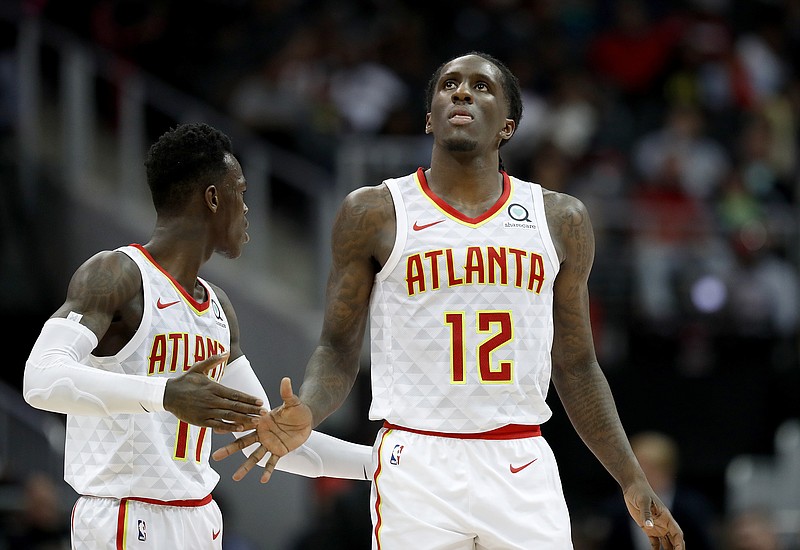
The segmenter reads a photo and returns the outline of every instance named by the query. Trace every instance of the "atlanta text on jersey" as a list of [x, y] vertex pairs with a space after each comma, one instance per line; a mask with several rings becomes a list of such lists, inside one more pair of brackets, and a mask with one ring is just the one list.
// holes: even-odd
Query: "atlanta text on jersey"
[[452, 249], [440, 249], [409, 255], [406, 261], [406, 282], [409, 296], [429, 290], [472, 284], [510, 285], [539, 294], [545, 279], [543, 256], [538, 253], [515, 248], [487, 246], [488, 247], [470, 246], [463, 253], [463, 261], [459, 261]]

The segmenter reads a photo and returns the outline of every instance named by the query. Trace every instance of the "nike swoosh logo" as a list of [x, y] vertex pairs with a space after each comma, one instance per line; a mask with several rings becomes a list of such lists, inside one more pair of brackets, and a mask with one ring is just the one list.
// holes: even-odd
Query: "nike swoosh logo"
[[218, 530], [213, 532], [212, 533], [212, 540], [216, 540], [218, 537], [220, 533], [220, 530]]
[[178, 300], [171, 302], [163, 303], [160, 298], [159, 298], [156, 305], [158, 309], [163, 309], [179, 303], [179, 300]]
[[532, 464], [537, 460], [539, 459], [535, 458], [526, 464], [523, 465], [518, 467], [514, 467], [513, 465], [509, 464], [509, 468], [511, 473], [514, 474], [518, 473]]
[[444, 218], [443, 220], [439, 220], [434, 222], [420, 225], [418, 222], [415, 222], [413, 226], [413, 230], [415, 231], [419, 231], [430, 227], [436, 225], [445, 221]]

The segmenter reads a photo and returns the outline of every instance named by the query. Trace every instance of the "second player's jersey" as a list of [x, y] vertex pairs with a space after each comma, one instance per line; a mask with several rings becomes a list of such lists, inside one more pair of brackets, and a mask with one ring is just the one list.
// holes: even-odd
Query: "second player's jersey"
[[429, 190], [422, 168], [413, 174], [384, 182], [391, 192], [396, 216], [396, 240], [388, 261], [375, 278], [370, 307], [372, 401], [369, 418], [420, 430], [457, 433], [484, 432], [510, 424], [541, 424], [552, 416], [546, 401], [551, 371], [553, 284], [560, 265], [546, 221], [541, 186], [503, 175], [503, 193], [493, 207], [477, 218], [467, 218]]
[[[148, 414], [123, 414], [101, 417], [68, 415], [65, 466], [65, 480], [80, 494], [110, 497], [143, 497], [161, 500], [199, 499], [209, 495], [220, 477], [209, 465], [212, 430], [187, 424], [168, 412], [152, 412]], [[200, 304], [189, 294], [138, 244], [117, 249], [134, 260], [141, 271], [144, 305], [141, 323], [133, 337], [119, 353], [110, 357], [90, 356], [90, 362], [95, 368], [135, 376], [178, 377], [194, 363], [230, 348], [230, 333], [227, 319], [213, 290], [205, 281], [198, 279], [205, 288], [207, 299]], [[217, 366], [209, 375], [217, 381], [221, 377], [224, 366]]]

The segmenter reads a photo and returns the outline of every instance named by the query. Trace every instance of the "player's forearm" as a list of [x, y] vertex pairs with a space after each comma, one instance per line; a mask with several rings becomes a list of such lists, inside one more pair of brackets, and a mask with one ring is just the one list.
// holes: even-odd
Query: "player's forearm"
[[77, 322], [61, 318], [47, 320], [26, 362], [23, 384], [23, 396], [30, 405], [45, 410], [66, 414], [89, 416], [104, 416], [127, 413], [144, 413], [164, 410], [163, 401], [167, 378], [149, 378], [105, 371], [83, 364], [97, 343], [97, 339], [91, 331]]
[[642, 479], [644, 475], [634, 455], [619, 417], [609, 385], [599, 366], [595, 363], [583, 370], [579, 376], [561, 369], [553, 369], [553, 381], [565, 409], [577, 433], [592, 452], [623, 489]]
[[303, 383], [298, 393], [300, 400], [311, 409], [315, 427], [341, 406], [351, 390], [357, 377], [359, 367], [358, 352], [342, 353], [337, 351], [330, 347], [318, 346], [308, 363]]
[[372, 473], [372, 447], [345, 441], [317, 431], [313, 431], [305, 444], [281, 458], [276, 467], [279, 470], [308, 477], [330, 477], [347, 479], [368, 480]]

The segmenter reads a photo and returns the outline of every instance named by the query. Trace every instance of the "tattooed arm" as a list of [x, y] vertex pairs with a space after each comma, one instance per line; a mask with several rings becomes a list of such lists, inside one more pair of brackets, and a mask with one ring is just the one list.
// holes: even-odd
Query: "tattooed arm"
[[65, 302], [44, 325], [25, 364], [23, 393], [27, 402], [37, 408], [65, 414], [97, 416], [120, 414], [143, 414], [167, 410], [182, 420], [192, 424], [211, 427], [224, 431], [240, 430], [254, 426], [262, 400], [224, 387], [209, 379], [206, 373], [219, 363], [227, 359], [227, 355], [216, 355], [199, 362], [183, 375], [174, 378], [150, 377], [114, 372], [97, 367], [89, 356], [111, 356], [120, 351], [132, 338], [142, 319], [143, 298], [141, 275], [134, 261], [122, 253], [105, 251], [95, 255], [78, 268], [70, 281]]
[[357, 189], [346, 198], [336, 218], [332, 239], [332, 262], [327, 285], [325, 313], [320, 341], [307, 366], [305, 377], [299, 392], [300, 399], [312, 409], [315, 427], [339, 407], [351, 390], [359, 370], [359, 359], [365, 333], [374, 276], [388, 257], [394, 240], [394, 211], [390, 193], [386, 186]]
[[597, 360], [590, 326], [588, 282], [595, 251], [594, 235], [586, 208], [579, 200], [567, 195], [548, 192], [545, 196], [548, 224], [560, 257], [561, 267], [554, 285], [554, 338], [552, 352], [552, 380], [571, 422], [582, 440], [614, 478], [622, 489], [628, 509], [636, 522], [645, 529], [653, 548], [683, 549], [683, 534], [670, 513], [652, 490], [632, 450], [620, 420], [610, 388]]
[[388, 258], [394, 242], [395, 226], [393, 203], [388, 188], [381, 186], [360, 188], [347, 196], [337, 215], [332, 232], [332, 263], [328, 279], [322, 331], [319, 342], [307, 364], [304, 379], [297, 395], [293, 393], [290, 379], [284, 378], [281, 384], [282, 405], [274, 409], [260, 421], [257, 431], [217, 450], [213, 455], [218, 461], [256, 442], [261, 444], [233, 475], [235, 480], [241, 479], [270, 452], [260, 481], [267, 482], [279, 459], [305, 442], [312, 430], [341, 405], [351, 390], [360, 368], [359, 360], [365, 333], [374, 276]]

